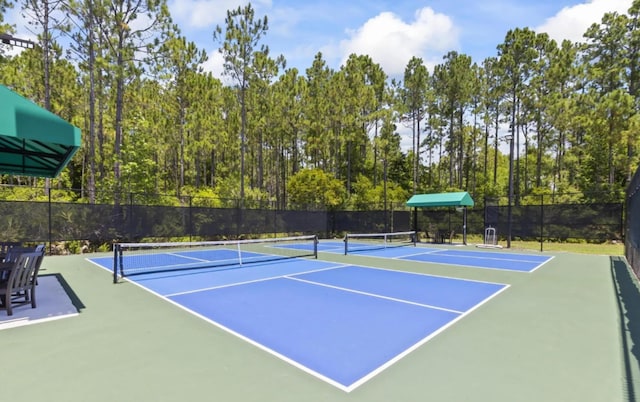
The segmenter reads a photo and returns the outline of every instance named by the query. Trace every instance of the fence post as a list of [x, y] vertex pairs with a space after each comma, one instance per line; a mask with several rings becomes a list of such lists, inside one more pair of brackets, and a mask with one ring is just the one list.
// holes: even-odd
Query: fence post
[[236, 205], [235, 209], [236, 213], [236, 231], [235, 235], [238, 240], [240, 238], [242, 222], [243, 208], [243, 204], [241, 200], [237, 199], [235, 203]]
[[190, 194], [188, 197], [188, 221], [189, 219], [188, 225], [189, 237], [189, 241], [192, 241], [193, 233], [193, 221], [192, 202], [192, 198], [193, 198]]
[[52, 243], [52, 218], [51, 191], [49, 188], [48, 195], [48, 234], [49, 248], [49, 252], [51, 255], [53, 250]]
[[134, 230], [133, 225], [134, 223], [132, 218], [133, 216], [133, 208], [134, 196], [132, 192], [129, 192], [129, 207], [128, 205], [129, 212], [127, 215], [128, 224], [127, 226], [129, 229], [129, 241], [134, 241]]
[[625, 201], [621, 205], [620, 219], [621, 223], [621, 230], [622, 240], [623, 244], [626, 244], [627, 229], [628, 221], [626, 214], [627, 214], [627, 210], [629, 201], [629, 197], [626, 197]]
[[487, 227], [487, 217], [488, 209], [487, 205], [488, 201], [486, 195], [484, 198], [483, 217], [483, 225], [482, 227], [484, 231]]
[[384, 214], [385, 224], [384, 228], [385, 232], [389, 232], [390, 230], [390, 215], [387, 207], [386, 190], [386, 185], [385, 183], [385, 188], [384, 207]]
[[543, 252], [544, 232], [544, 195], [541, 194], [540, 197], [540, 251]]

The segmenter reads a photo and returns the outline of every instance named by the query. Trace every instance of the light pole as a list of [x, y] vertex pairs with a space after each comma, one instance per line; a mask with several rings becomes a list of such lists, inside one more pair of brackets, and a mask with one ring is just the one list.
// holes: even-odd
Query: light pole
[[512, 207], [514, 191], [513, 186], [513, 163], [514, 143], [514, 139], [512, 134], [505, 136], [505, 139], [509, 141], [509, 163], [508, 186], [508, 199], [507, 222], [507, 248], [511, 248], [512, 230]]
[[0, 33], [0, 42], [7, 45], [23, 47], [24, 48], [32, 49], [35, 47], [35, 43], [31, 41], [14, 37], [14, 36], [8, 34]]

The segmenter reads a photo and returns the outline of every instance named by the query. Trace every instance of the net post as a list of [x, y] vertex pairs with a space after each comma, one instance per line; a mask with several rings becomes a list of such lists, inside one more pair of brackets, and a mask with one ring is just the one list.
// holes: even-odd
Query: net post
[[343, 242], [344, 240], [344, 255], [347, 255], [348, 253], [348, 233], [346, 233]]
[[417, 245], [418, 237], [418, 233], [417, 231], [413, 231], [412, 238], [413, 236], [413, 244], [415, 248]]
[[123, 249], [121, 244], [118, 244], [118, 263], [120, 272], [120, 276], [123, 278], [125, 277], [124, 268], [124, 264]]
[[318, 257], [318, 246], [319, 240], [317, 235], [315, 235], [313, 240], [314, 242], [313, 250], [314, 250], [313, 254], [315, 259], [319, 258]]
[[114, 252], [113, 271], [113, 282], [114, 284], [118, 283], [118, 260], [119, 244], [115, 243], [113, 247]]

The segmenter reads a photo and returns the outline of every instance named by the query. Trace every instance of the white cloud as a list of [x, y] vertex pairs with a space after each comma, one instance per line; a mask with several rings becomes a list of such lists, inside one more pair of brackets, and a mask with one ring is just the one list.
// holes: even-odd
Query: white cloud
[[208, 59], [202, 65], [203, 70], [206, 72], [210, 72], [216, 78], [220, 79], [223, 85], [230, 86], [236, 85], [232, 78], [223, 74], [224, 72], [224, 58], [222, 54], [216, 48], [208, 52]]
[[408, 23], [404, 21], [395, 14], [390, 12], [384, 12], [370, 19], [358, 29], [347, 32], [351, 38], [341, 41], [339, 48], [343, 62], [347, 59], [350, 54], [369, 55], [373, 61], [381, 65], [384, 71], [391, 76], [402, 74], [408, 62], [413, 56], [420, 57], [429, 64], [429, 59], [440, 61], [443, 53], [458, 47], [458, 30], [448, 16], [434, 12], [431, 8], [426, 7], [416, 11], [414, 21]]
[[223, 74], [224, 68], [224, 59], [222, 54], [216, 48], [208, 52], [208, 59], [203, 64], [203, 69], [207, 72], [211, 72], [214, 77], [221, 78]]
[[554, 16], [546, 20], [545, 23], [535, 29], [536, 32], [544, 32], [548, 33], [550, 37], [558, 42], [566, 39], [575, 42], [580, 42], [584, 41], [583, 35], [590, 26], [594, 23], [599, 23], [605, 13], [614, 12], [621, 14], [627, 13], [632, 4], [632, 0], [591, 0], [591, 1], [573, 6], [564, 8]]
[[[239, 7], [244, 7], [248, 1], [238, 0], [174, 0], [169, 5], [171, 14], [176, 20], [181, 27], [198, 29], [209, 27], [213, 28], [216, 25], [223, 24], [227, 14], [227, 10], [237, 9]], [[271, 8], [271, 0], [258, 0], [252, 2], [252, 6], [256, 12], [256, 18], [261, 18], [263, 14], [259, 10]]]

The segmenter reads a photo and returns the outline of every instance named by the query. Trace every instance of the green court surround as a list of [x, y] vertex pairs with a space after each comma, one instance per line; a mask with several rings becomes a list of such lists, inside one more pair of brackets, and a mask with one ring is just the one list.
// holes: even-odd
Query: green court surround
[[11, 402], [40, 400], [74, 402], [217, 400], [250, 402], [413, 401], [568, 402], [635, 401], [639, 392], [638, 367], [640, 328], [638, 283], [620, 257], [557, 253], [554, 259], [533, 273], [510, 272], [325, 253], [319, 257], [331, 261], [511, 284], [510, 288], [349, 394], [311, 376], [227, 332], [130, 283], [112, 284], [111, 273], [88, 262], [84, 256], [46, 256], [43, 274], [60, 274], [74, 294], [81, 313], [75, 317], [0, 331], [0, 343], [8, 371], [2, 376], [2, 397]]

